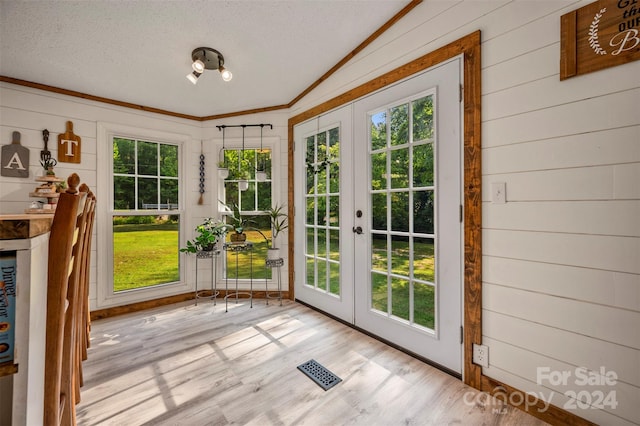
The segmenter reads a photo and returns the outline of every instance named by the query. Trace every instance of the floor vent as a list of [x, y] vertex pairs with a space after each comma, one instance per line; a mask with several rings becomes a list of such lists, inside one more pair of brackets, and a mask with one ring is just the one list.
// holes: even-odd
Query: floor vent
[[334, 386], [342, 380], [320, 364], [316, 361], [312, 359], [298, 366], [297, 368], [318, 384], [321, 387], [326, 391]]

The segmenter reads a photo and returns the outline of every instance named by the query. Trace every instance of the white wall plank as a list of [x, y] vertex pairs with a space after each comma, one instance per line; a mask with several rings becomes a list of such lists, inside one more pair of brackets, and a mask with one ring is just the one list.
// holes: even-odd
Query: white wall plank
[[617, 272], [581, 267], [577, 267], [509, 258], [489, 256], [483, 256], [483, 281], [504, 286], [512, 287], [539, 293], [588, 302], [640, 312], [640, 275]]
[[[628, 347], [607, 342], [601, 340], [532, 322], [486, 310], [483, 313], [483, 337], [502, 342], [507, 342], [513, 346], [554, 359], [563, 361], [574, 366], [584, 367], [593, 371], [599, 371], [600, 367], [605, 367], [607, 371], [614, 371], [618, 375], [618, 380], [640, 388], [640, 353]], [[507, 368], [494, 358], [489, 362], [501, 368]]]
[[[637, 111], [637, 101], [640, 97], [640, 89], [631, 89], [623, 92], [610, 94], [605, 96], [553, 107], [501, 119], [483, 122], [482, 127], [482, 135], [483, 147], [489, 147], [544, 139], [636, 125], [640, 124], [640, 117]], [[640, 63], [636, 61], [628, 66], [630, 76], [640, 75]]]
[[488, 229], [502, 229], [586, 234], [618, 236], [629, 236], [640, 237], [640, 200], [610, 200], [608, 201], [557, 201], [509, 202], [505, 204], [483, 203], [483, 226]]
[[[640, 312], [635, 312], [589, 303], [496, 285], [485, 282], [483, 286], [483, 302], [485, 297], [487, 302], [483, 304], [486, 310], [496, 312], [587, 336], [636, 349], [640, 349], [640, 333], [636, 333], [640, 328]], [[589, 318], [588, 322], [583, 318]]]
[[607, 130], [523, 143], [484, 148], [482, 152], [482, 165], [483, 175], [517, 172], [581, 167], [603, 165], [621, 164], [633, 162], [640, 162], [640, 125]]
[[640, 238], [630, 237], [620, 237], [574, 234], [561, 234], [541, 232], [501, 230], [483, 230], [483, 255], [503, 257], [566, 265], [575, 266], [638, 274], [640, 270]]

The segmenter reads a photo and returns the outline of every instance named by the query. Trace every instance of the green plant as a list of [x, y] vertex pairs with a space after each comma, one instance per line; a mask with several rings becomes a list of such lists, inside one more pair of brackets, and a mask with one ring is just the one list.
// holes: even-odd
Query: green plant
[[56, 160], [52, 158], [45, 158], [40, 161], [40, 163], [45, 171], [47, 175], [54, 175], [54, 173], [53, 169], [57, 164], [57, 160]]
[[245, 217], [241, 215], [240, 209], [237, 203], [233, 202], [229, 205], [222, 203], [231, 213], [230, 215], [227, 215], [227, 221], [226, 226], [229, 227], [239, 234], [243, 233], [244, 229], [252, 225], [256, 225], [254, 221]]
[[271, 235], [271, 248], [274, 248], [275, 240], [278, 235], [284, 230], [288, 228], [288, 216], [284, 209], [284, 205], [276, 205], [267, 210], [268, 215], [269, 215], [272, 234]]
[[206, 250], [211, 250], [217, 242], [227, 231], [228, 225], [219, 220], [215, 220], [211, 218], [207, 218], [204, 222], [196, 227], [195, 230], [198, 234], [195, 238], [186, 242], [186, 247], [180, 248], [179, 252], [194, 253]]
[[218, 168], [223, 169], [223, 168], [225, 169], [227, 168], [226, 161], [223, 160], [218, 162]]

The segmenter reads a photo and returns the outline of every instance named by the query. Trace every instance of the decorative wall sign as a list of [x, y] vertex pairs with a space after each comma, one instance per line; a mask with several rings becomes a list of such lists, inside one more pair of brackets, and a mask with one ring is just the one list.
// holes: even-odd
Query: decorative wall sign
[[73, 133], [73, 124], [71, 121], [67, 121], [66, 126], [66, 133], [58, 135], [58, 162], [81, 163], [81, 138]]
[[24, 178], [29, 177], [29, 154], [30, 152], [28, 148], [21, 146], [20, 141], [21, 133], [14, 130], [13, 135], [12, 144], [3, 146], [2, 145], [0, 157], [0, 175], [10, 177], [20, 177]]
[[561, 45], [560, 80], [633, 61], [640, 59], [640, 0], [600, 0], [561, 16]]

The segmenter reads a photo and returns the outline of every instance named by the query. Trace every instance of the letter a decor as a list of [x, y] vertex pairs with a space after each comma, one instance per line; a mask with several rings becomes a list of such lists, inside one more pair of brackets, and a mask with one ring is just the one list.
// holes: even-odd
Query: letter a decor
[[58, 135], [58, 162], [81, 163], [81, 138], [73, 133], [73, 124], [71, 121], [67, 121], [66, 126], [66, 132]]

